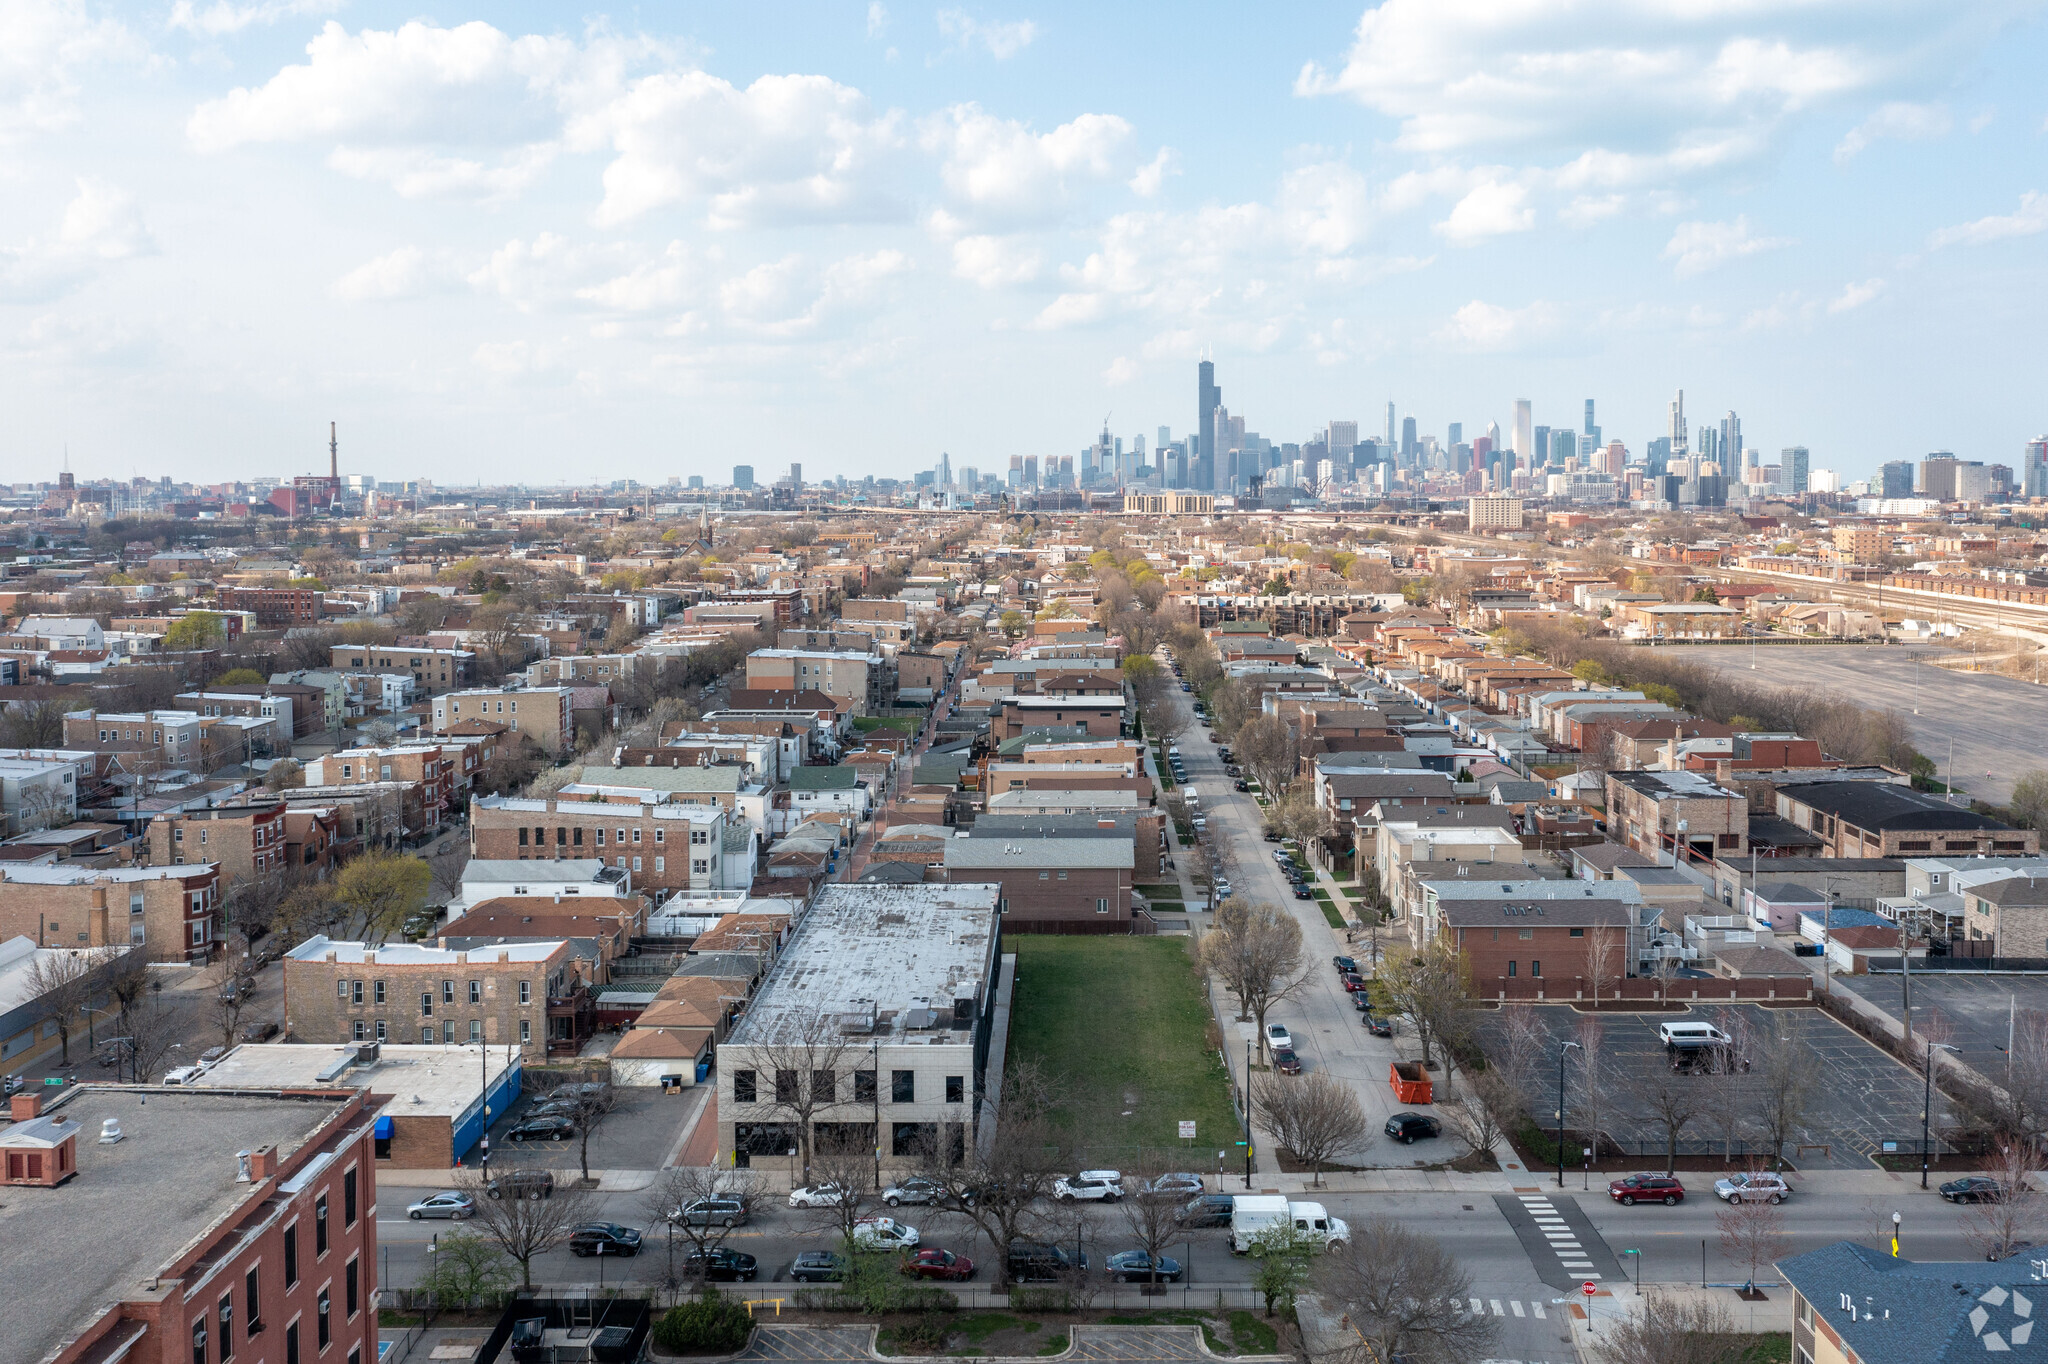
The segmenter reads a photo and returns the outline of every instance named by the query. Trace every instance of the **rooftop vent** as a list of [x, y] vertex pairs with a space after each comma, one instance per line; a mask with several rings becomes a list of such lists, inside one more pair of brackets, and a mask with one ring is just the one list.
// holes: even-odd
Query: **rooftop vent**
[[108, 1145], [116, 1144], [123, 1140], [125, 1135], [121, 1130], [118, 1119], [113, 1117], [103, 1119], [101, 1132], [99, 1138], [99, 1144]]

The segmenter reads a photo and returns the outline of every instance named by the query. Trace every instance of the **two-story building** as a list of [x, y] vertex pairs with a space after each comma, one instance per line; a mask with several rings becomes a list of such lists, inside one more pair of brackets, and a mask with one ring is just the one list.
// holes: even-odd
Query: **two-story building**
[[952, 839], [944, 847], [944, 877], [950, 883], [995, 884], [1000, 888], [999, 906], [1007, 932], [1122, 933], [1131, 931], [1131, 891], [1135, 861], [1134, 844], [1122, 839], [1040, 837]]
[[1710, 867], [1717, 857], [1737, 857], [1747, 852], [1748, 802], [1743, 793], [1725, 788], [1703, 773], [1687, 771], [1610, 771], [1605, 779], [1609, 834], [1646, 856], [1680, 858]]
[[757, 848], [756, 832], [735, 813], [715, 804], [684, 802], [639, 788], [592, 788], [585, 783], [548, 798], [483, 796], [471, 804], [471, 848], [473, 857], [501, 861], [594, 859], [630, 873], [633, 885], [662, 892], [745, 889], [751, 883]]
[[286, 1034], [294, 1040], [516, 1045], [530, 1058], [559, 1054], [574, 1055], [590, 1034], [593, 1005], [570, 944], [563, 940], [512, 942], [470, 951], [404, 943], [373, 944], [314, 935], [284, 956], [284, 1002]]
[[2039, 853], [2039, 832], [2015, 828], [1928, 793], [1884, 782], [1858, 781], [1820, 781], [1780, 787], [1776, 794], [1777, 815], [1821, 838], [1826, 856], [1851, 858], [1937, 856], [2030, 856]]

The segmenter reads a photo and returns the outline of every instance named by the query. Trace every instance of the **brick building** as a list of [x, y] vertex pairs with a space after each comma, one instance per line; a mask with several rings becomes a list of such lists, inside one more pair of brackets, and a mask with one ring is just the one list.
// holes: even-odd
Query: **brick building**
[[248, 880], [283, 872], [290, 864], [287, 852], [285, 801], [279, 799], [257, 803], [170, 812], [151, 820], [147, 833], [148, 861], [156, 865], [215, 864], [226, 881]]
[[2030, 856], [2039, 853], [2039, 833], [2018, 829], [1909, 787], [1869, 781], [1805, 782], [1777, 790], [1777, 815], [1821, 838], [1824, 856], [1855, 858], [1954, 855]]
[[1723, 787], [1701, 773], [1685, 771], [1619, 771], [1607, 773], [1606, 792], [1609, 834], [1637, 851], [1653, 857], [1682, 855], [1710, 866], [1717, 857], [1739, 856], [1747, 851], [1748, 801], [1742, 793]]
[[1590, 980], [1597, 973], [1605, 986], [1631, 973], [1631, 937], [1637, 911], [1617, 898], [1595, 898], [1590, 886], [1582, 894], [1530, 900], [1462, 900], [1451, 898], [1456, 892], [1442, 887], [1435, 908], [1443, 931], [1469, 960], [1476, 994], [1485, 995], [1494, 980], [1524, 977], [1557, 979], [1561, 987], [1574, 976]]
[[287, 1037], [310, 1042], [375, 1041], [448, 1045], [478, 1041], [499, 1046], [517, 1044], [530, 1059], [552, 1054], [574, 1054], [589, 1034], [592, 1003], [568, 941], [558, 940], [507, 944], [476, 951], [450, 950], [429, 946], [335, 940], [316, 934], [284, 957], [284, 1002]]
[[332, 651], [332, 665], [336, 670], [409, 674], [422, 691], [429, 695], [436, 695], [469, 685], [474, 678], [475, 654], [471, 650], [418, 647], [335, 645]]
[[1120, 839], [1044, 838], [1014, 840], [969, 838], [952, 840], [945, 848], [944, 876], [949, 883], [996, 884], [999, 888], [999, 910], [1006, 933], [1118, 933], [1131, 931], [1131, 891], [1135, 858], [1133, 844]]
[[97, 868], [68, 863], [55, 865], [23, 866], [0, 864], [0, 940], [26, 935], [40, 946], [58, 947], [142, 945], [150, 962], [199, 964], [209, 960], [221, 936], [219, 871], [212, 863], [151, 868]]
[[566, 687], [535, 687], [531, 688], [471, 688], [433, 697], [433, 726], [436, 733], [444, 733], [473, 720], [502, 725], [530, 740], [545, 754], [556, 759], [567, 755], [574, 740], [574, 689]]
[[54, 1364], [102, 1364], [111, 1360], [219, 1364], [229, 1360], [313, 1364], [374, 1364], [378, 1351], [375, 1155], [367, 1091], [316, 1087], [289, 1094], [246, 1090], [120, 1089], [88, 1085], [69, 1089], [38, 1114], [39, 1093], [14, 1096], [16, 1121], [79, 1134], [76, 1174], [56, 1188], [13, 1187], [0, 1207], [0, 1241], [11, 1246], [8, 1292], [0, 1295], [0, 1334], [11, 1358]]
[[421, 812], [427, 827], [434, 828], [445, 822], [454, 812], [464, 756], [459, 747], [434, 744], [407, 744], [384, 749], [366, 748], [343, 750], [307, 762], [304, 773], [307, 787], [351, 786], [383, 782], [399, 782], [418, 786]]
[[324, 593], [309, 589], [224, 587], [218, 593], [221, 608], [226, 611], [244, 611], [253, 614], [259, 627], [272, 628], [319, 624], [324, 616]]
[[478, 860], [595, 859], [632, 872], [632, 884], [655, 891], [744, 889], [751, 884], [755, 855], [755, 831], [722, 806], [672, 799], [653, 791], [623, 792], [598, 798], [568, 794], [550, 798], [483, 797], [471, 804], [471, 854]]
[[200, 762], [202, 754], [201, 736], [204, 728], [197, 715], [183, 709], [127, 713], [101, 712], [90, 709], [70, 712], [63, 717], [65, 747], [105, 749], [109, 745], [129, 745], [129, 751], [153, 751], [155, 757], [165, 768], [185, 768]]
[[780, 691], [814, 690], [852, 703], [856, 714], [870, 714], [890, 704], [884, 683], [887, 675], [882, 658], [868, 653], [767, 649], [747, 655], [745, 681], [746, 688]]
[[1093, 738], [1112, 738], [1123, 734], [1124, 702], [1121, 697], [1069, 698], [1029, 695], [1000, 697], [991, 725], [990, 739], [997, 743], [1015, 737], [1032, 728], [1055, 727], [1077, 727]]

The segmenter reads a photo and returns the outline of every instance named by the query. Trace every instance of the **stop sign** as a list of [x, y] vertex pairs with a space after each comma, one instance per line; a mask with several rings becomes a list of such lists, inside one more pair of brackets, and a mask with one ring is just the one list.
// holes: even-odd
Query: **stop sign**
[[1597, 1285], [1590, 1281], [1582, 1284], [1582, 1292], [1589, 1297], [1596, 1295], [1597, 1291]]

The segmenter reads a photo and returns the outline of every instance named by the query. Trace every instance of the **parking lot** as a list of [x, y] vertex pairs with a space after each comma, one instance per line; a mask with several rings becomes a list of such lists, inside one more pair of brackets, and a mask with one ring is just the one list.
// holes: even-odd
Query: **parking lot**
[[[2012, 1019], [2024, 1024], [2029, 1013], [2048, 1013], [2048, 976], [1924, 972], [1915, 968], [1910, 981], [1915, 1029], [1950, 1033], [1940, 1039], [1960, 1049], [1962, 1061], [1995, 1083], [2006, 1071], [2006, 1050]], [[1836, 978], [1834, 988], [1852, 990], [1896, 1021], [1902, 1011], [1903, 982], [1898, 973]]]
[[[660, 1168], [679, 1135], [680, 1126], [690, 1109], [687, 1090], [680, 1095], [664, 1095], [657, 1089], [635, 1087], [614, 1089], [614, 1106], [591, 1133], [589, 1163], [592, 1170], [650, 1170]], [[565, 1141], [509, 1142], [505, 1135], [545, 1097], [538, 1074], [527, 1072], [528, 1089], [513, 1106], [509, 1115], [493, 1123], [489, 1137], [494, 1158], [559, 1170], [579, 1168], [580, 1137], [574, 1136]]]
[[[1675, 1013], [1604, 1013], [1598, 1016], [1599, 1127], [1630, 1154], [1662, 1155], [1667, 1131], [1653, 1110], [1649, 1089], [1667, 1076], [1700, 1090], [1697, 1114], [1682, 1128], [1678, 1149], [1681, 1155], [1718, 1156], [1758, 1149], [1753, 1116], [1765, 1090], [1763, 1053], [1782, 1026], [1806, 1073], [1802, 1115], [1783, 1154], [1800, 1168], [1869, 1168], [1869, 1158], [1888, 1139], [1918, 1145], [1922, 1093], [1920, 1076], [1817, 1009], [1735, 1004]], [[1680, 1019], [1713, 1022], [1728, 1032], [1747, 1031], [1755, 1059], [1749, 1073], [1673, 1075], [1657, 1031], [1660, 1023]], [[1560, 1047], [1567, 1041], [1587, 1041], [1579, 1029], [1591, 1016], [1561, 1005], [1530, 1006], [1551, 1039], [1543, 1052], [1553, 1078]], [[1575, 1123], [1583, 1120], [1585, 1083], [1576, 1065], [1566, 1066], [1567, 1118]], [[1490, 1054], [1498, 1054], [1499, 1014], [1488, 1014], [1480, 1029]], [[1554, 1121], [1555, 1101], [1545, 1096], [1535, 1106], [1539, 1122]]]

